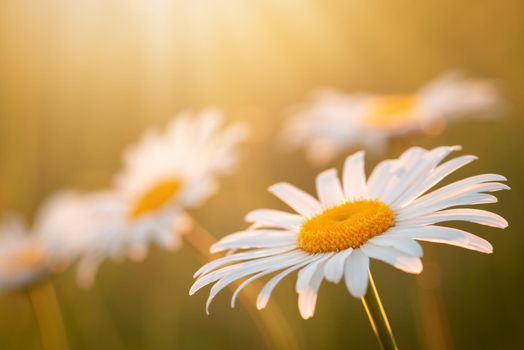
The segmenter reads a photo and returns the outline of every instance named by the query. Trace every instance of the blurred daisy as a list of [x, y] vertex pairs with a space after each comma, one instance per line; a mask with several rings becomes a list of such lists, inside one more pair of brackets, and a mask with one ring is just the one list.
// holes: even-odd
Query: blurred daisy
[[15, 215], [10, 215], [4, 217], [0, 223], [0, 293], [8, 292], [14, 290], [27, 287], [46, 275], [48, 271], [44, 253], [41, 247], [39, 239], [35, 236], [29, 233], [22, 219]]
[[184, 113], [174, 118], [165, 132], [148, 131], [139, 142], [125, 153], [123, 169], [116, 175], [113, 190], [91, 194], [89, 215], [94, 217], [89, 228], [89, 243], [79, 267], [79, 279], [82, 284], [89, 284], [93, 278], [99, 263], [106, 257], [110, 256], [120, 258], [126, 255], [135, 260], [143, 259], [147, 253], [148, 244], [152, 241], [167, 249], [175, 249], [180, 245], [181, 235], [191, 227], [191, 221], [184, 209], [198, 207], [218, 190], [217, 176], [231, 172], [238, 159], [237, 145], [246, 137], [246, 125], [238, 123], [223, 128], [222, 115], [218, 110], [210, 109], [195, 116]]
[[447, 176], [477, 158], [468, 155], [455, 158], [440, 164], [444, 158], [459, 147], [440, 147], [429, 151], [415, 147], [403, 153], [400, 158], [379, 163], [366, 180], [364, 169], [364, 152], [358, 152], [346, 158], [341, 183], [334, 168], [319, 174], [316, 179], [317, 199], [288, 183], [278, 183], [268, 189], [297, 212], [293, 213], [269, 209], [261, 209], [250, 212], [245, 219], [254, 224], [250, 229], [227, 236], [212, 246], [211, 252], [231, 251], [229, 255], [208, 263], [195, 273], [196, 281], [190, 290], [190, 294], [213, 282], [207, 307], [220, 290], [234, 281], [249, 276], [236, 290], [232, 299], [232, 307], [239, 291], [249, 283], [266, 275], [277, 273], [264, 287], [258, 296], [257, 308], [264, 308], [275, 286], [287, 275], [298, 270], [296, 286], [300, 315], [306, 319], [313, 316], [319, 287], [324, 279], [336, 283], [344, 279], [351, 296], [362, 297], [368, 288], [368, 271], [370, 258], [380, 260], [405, 272], [419, 274], [422, 270], [422, 249], [417, 240], [449, 244], [486, 253], [492, 253], [492, 246], [488, 241], [460, 229], [435, 225], [450, 221], [466, 221], [505, 229], [507, 223], [502, 217], [487, 211], [461, 207], [498, 201], [490, 192], [509, 189], [498, 181], [506, 181], [503, 176], [492, 174], [473, 176], [430, 191], [438, 183]]
[[443, 75], [412, 94], [399, 94], [395, 95], [362, 93], [348, 95], [334, 90], [325, 90], [317, 92], [310, 104], [300, 109], [298, 113], [290, 118], [285, 125], [283, 135], [287, 143], [295, 147], [304, 147], [308, 158], [314, 163], [321, 164], [329, 161], [347, 148], [359, 146], [376, 151], [383, 150], [389, 139], [413, 132], [423, 132], [434, 134], [442, 131], [447, 121], [469, 116], [484, 117], [501, 105], [501, 100], [496, 89], [491, 82], [484, 80], [469, 79], [459, 72], [454, 71]]
[[91, 195], [84, 194], [73, 190], [68, 190], [59, 192], [53, 195], [43, 203], [36, 216], [34, 227], [34, 232], [40, 239], [44, 253], [48, 260], [50, 265], [54, 267], [64, 267], [76, 259], [86, 251], [94, 238], [93, 232], [97, 231], [94, 225], [100, 225], [97, 214], [98, 208], [97, 194]]

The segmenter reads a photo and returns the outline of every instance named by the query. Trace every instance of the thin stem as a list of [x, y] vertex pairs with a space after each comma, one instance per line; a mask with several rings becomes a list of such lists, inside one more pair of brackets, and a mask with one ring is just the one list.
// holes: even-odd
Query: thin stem
[[40, 284], [27, 288], [27, 294], [39, 329], [43, 350], [69, 350], [68, 341], [62, 316], [59, 303], [51, 281], [45, 281]]
[[[263, 312], [259, 312], [253, 307], [256, 303], [258, 292], [263, 286], [257, 281], [254, 281], [243, 289], [238, 298], [257, 326], [262, 334], [266, 343], [267, 348], [274, 349], [289, 349], [291, 350], [300, 348], [286, 319], [279, 308], [274, 304], [266, 308]], [[209, 247], [217, 241], [213, 236], [195, 223], [195, 229], [190, 233], [184, 235], [186, 240], [199, 254], [204, 263], [216, 258], [216, 255], [209, 253]], [[232, 291], [236, 289], [237, 284], [230, 285]]]
[[363, 304], [369, 319], [374, 332], [382, 349], [387, 350], [398, 350], [392, 330], [383, 307], [371, 274], [369, 272], [369, 284], [366, 295], [361, 298]]

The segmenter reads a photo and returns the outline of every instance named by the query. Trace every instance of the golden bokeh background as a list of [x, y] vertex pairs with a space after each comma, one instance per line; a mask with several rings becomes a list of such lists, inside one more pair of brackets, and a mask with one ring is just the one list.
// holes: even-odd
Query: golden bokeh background
[[[210, 105], [221, 107], [231, 120], [246, 120], [254, 127], [238, 173], [223, 180], [222, 191], [192, 215], [217, 238], [244, 227], [243, 215], [253, 208], [282, 205], [265, 191], [268, 185], [284, 179], [312, 192], [315, 172], [300, 153], [283, 153], [274, 139], [290, 106], [304, 101], [312, 90], [321, 87], [382, 92], [411, 91], [449, 68], [461, 68], [474, 76], [496, 79], [508, 104], [502, 119], [485, 121], [465, 120], [449, 126], [440, 137], [415, 136], [394, 142], [385, 156], [368, 155], [367, 171], [382, 157], [397, 156], [410, 145], [429, 147], [446, 144], [461, 144], [466, 152], [480, 156], [480, 160], [459, 172], [454, 178], [490, 171], [507, 175], [512, 191], [498, 195], [500, 203], [489, 207], [509, 220], [510, 228], [502, 230], [464, 225], [493, 243], [495, 254], [488, 256], [451, 247], [426, 244], [425, 272], [417, 278], [374, 261], [375, 279], [402, 349], [523, 349], [524, 273], [524, 202], [524, 3], [520, 0], [413, 1], [227, 0], [223, 1], [125, 0], [0, 0], [0, 211], [20, 211], [30, 221], [44, 197], [59, 189], [72, 187], [89, 190], [106, 187], [120, 164], [121, 151], [150, 126], [162, 127], [172, 115], [182, 110], [198, 110]], [[188, 246], [175, 253], [154, 249], [144, 263], [103, 264], [95, 288], [84, 291], [75, 285], [73, 269], [52, 277], [62, 308], [71, 349], [262, 349], [266, 346], [243, 307], [229, 310], [229, 290], [217, 298], [210, 317], [204, 314], [205, 291], [189, 298], [187, 292], [200, 262]], [[302, 349], [374, 348], [375, 340], [360, 302], [350, 297], [343, 285], [323, 284], [314, 319], [303, 322], [298, 315], [293, 278], [288, 278], [275, 292], [270, 302], [283, 308]], [[25, 293], [0, 296], [0, 349], [40, 349], [39, 334]]]

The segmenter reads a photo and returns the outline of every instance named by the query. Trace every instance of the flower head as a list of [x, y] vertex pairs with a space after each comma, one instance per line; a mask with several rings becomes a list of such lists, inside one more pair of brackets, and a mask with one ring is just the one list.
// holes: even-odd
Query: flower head
[[138, 144], [128, 149], [124, 156], [124, 167], [114, 178], [114, 188], [108, 191], [90, 194], [87, 200], [89, 209], [83, 212], [91, 222], [88, 226], [88, 243], [79, 267], [79, 275], [81, 284], [90, 284], [100, 262], [107, 256], [119, 258], [126, 255], [133, 259], [143, 259], [147, 253], [149, 243], [154, 242], [167, 249], [175, 249], [180, 245], [181, 235], [190, 228], [191, 221], [185, 213], [185, 209], [197, 207], [218, 190], [218, 176], [229, 173], [235, 165], [238, 157], [237, 146], [246, 136], [246, 125], [238, 123], [222, 128], [222, 117], [220, 111], [209, 109], [195, 116], [184, 113], [176, 116], [164, 132], [153, 130], [147, 131]]
[[43, 250], [41, 247], [38, 237], [29, 233], [23, 221], [17, 215], [10, 215], [4, 217], [0, 223], [0, 292], [2, 293], [26, 287], [37, 281], [48, 273], [48, 268]]
[[50, 265], [54, 267], [63, 267], [74, 261], [88, 250], [94, 244], [93, 240], [98, 237], [92, 233], [97, 232], [97, 228], [102, 224], [97, 215], [98, 205], [101, 195], [97, 193], [93, 194], [86, 194], [72, 190], [65, 190], [54, 194], [43, 203], [36, 216], [33, 230], [35, 235], [37, 235]]
[[361, 297], [366, 293], [370, 258], [380, 260], [405, 272], [419, 274], [422, 270], [422, 248], [417, 241], [425, 241], [448, 244], [486, 253], [492, 253], [492, 246], [488, 241], [463, 230], [436, 224], [451, 221], [466, 221], [505, 229], [507, 222], [501, 217], [488, 211], [462, 207], [498, 201], [490, 192], [510, 188], [499, 182], [507, 180], [501, 175], [487, 174], [470, 177], [431, 191], [434, 186], [451, 173], [474, 160], [474, 156], [461, 156], [441, 163], [448, 155], [460, 147], [441, 147], [430, 150], [414, 147], [404, 152], [398, 159], [386, 160], [378, 164], [366, 180], [364, 168], [364, 152], [358, 152], [346, 158], [341, 183], [334, 168], [319, 174], [316, 179], [317, 199], [288, 183], [278, 183], [268, 189], [297, 213], [292, 213], [270, 209], [261, 209], [250, 212], [245, 219], [254, 224], [251, 228], [225, 237], [211, 247], [212, 252], [229, 251], [233, 253], [209, 263], [196, 272], [197, 279], [191, 289], [190, 294], [209, 284], [213, 284], [208, 301], [208, 306], [219, 291], [235, 280], [248, 277], [238, 288], [232, 299], [233, 306], [237, 294], [244, 286], [256, 279], [275, 273], [259, 294], [257, 308], [264, 308], [274, 287], [287, 275], [298, 270], [296, 288], [300, 313], [306, 319], [313, 316], [319, 287], [324, 279], [338, 284], [344, 277], [349, 292], [356, 297]]
[[469, 79], [459, 72], [455, 71], [445, 74], [424, 86], [413, 94], [385, 94], [357, 93], [349, 95], [333, 90], [318, 91], [313, 97], [313, 101], [289, 119], [284, 130], [285, 139], [293, 146], [305, 148], [308, 158], [316, 163], [325, 163], [347, 148], [358, 146], [373, 150], [382, 150], [389, 139], [415, 132], [435, 133], [442, 131], [446, 121], [468, 116], [486, 116], [502, 103], [494, 86], [489, 81]]

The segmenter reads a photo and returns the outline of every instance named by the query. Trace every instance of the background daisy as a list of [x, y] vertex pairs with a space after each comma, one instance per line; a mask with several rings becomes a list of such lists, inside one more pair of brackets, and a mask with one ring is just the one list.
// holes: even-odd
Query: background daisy
[[87, 210], [88, 232], [88, 242], [79, 266], [79, 282], [88, 286], [92, 281], [98, 265], [106, 257], [122, 258], [126, 256], [139, 261], [146, 256], [149, 242], [154, 242], [166, 249], [172, 250], [178, 248], [181, 242], [181, 235], [189, 230], [192, 224], [185, 210], [199, 206], [218, 190], [218, 176], [230, 173], [238, 160], [238, 144], [245, 138], [247, 130], [245, 123], [237, 123], [224, 127], [222, 114], [217, 109], [208, 109], [196, 115], [181, 113], [172, 120], [165, 131], [151, 130], [147, 131], [137, 144], [125, 151], [123, 168], [115, 176], [113, 189], [103, 192], [93, 193], [82, 200], [89, 201]]
[[30, 233], [22, 219], [17, 215], [14, 214], [4, 215], [0, 223], [0, 293], [3, 293], [28, 287], [42, 278], [49, 272], [46, 259], [38, 237]]
[[414, 132], [437, 133], [442, 131], [447, 121], [468, 117], [494, 117], [495, 108], [502, 106], [501, 97], [492, 81], [468, 78], [460, 71], [452, 71], [446, 73], [425, 85], [412, 94], [383, 94], [360, 92], [349, 94], [334, 90], [323, 90], [315, 93], [310, 103], [301, 107], [298, 112], [287, 120], [282, 136], [290, 146], [304, 148], [309, 159], [315, 163], [321, 164], [329, 161], [346, 149], [359, 146], [375, 151], [382, 151], [390, 139]]

